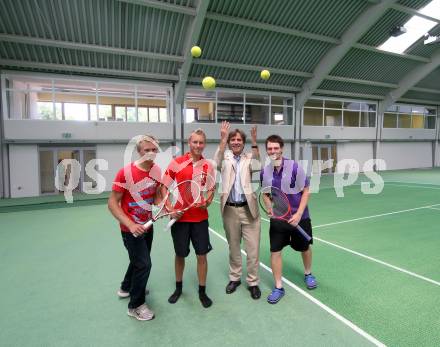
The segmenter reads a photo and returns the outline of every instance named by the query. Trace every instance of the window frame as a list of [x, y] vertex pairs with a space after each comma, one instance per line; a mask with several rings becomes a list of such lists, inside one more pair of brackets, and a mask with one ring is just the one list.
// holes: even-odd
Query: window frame
[[[28, 106], [26, 111], [21, 111], [13, 115], [10, 112], [10, 103], [9, 99], [13, 93], [22, 92], [29, 98], [29, 93], [41, 93], [41, 90], [33, 88], [14, 88], [6, 82], [16, 80], [25, 84], [34, 82], [38, 84], [47, 85], [45, 92], [51, 96], [51, 100], [43, 100], [40, 102], [48, 102], [53, 104], [53, 117], [49, 121], [60, 120], [65, 121], [64, 103], [74, 103], [87, 104], [87, 121], [101, 122], [112, 121], [116, 121], [115, 105], [126, 107], [125, 112], [125, 122], [127, 122], [127, 107], [135, 107], [136, 117], [136, 122], [139, 122], [137, 113], [137, 101], [140, 99], [145, 99], [145, 95], [151, 94], [153, 100], [157, 94], [157, 100], [162, 100], [166, 106], [158, 107], [159, 116], [159, 123], [166, 123], [173, 122], [173, 118], [169, 116], [172, 108], [171, 103], [173, 92], [173, 88], [170, 83], [158, 82], [143, 82], [131, 80], [93, 77], [73, 76], [59, 74], [47, 73], [12, 71], [4, 70], [1, 74], [2, 105], [4, 105], [2, 114], [4, 119], [37, 120], [45, 120], [40, 117], [32, 118]], [[121, 96], [116, 88], [114, 97], [133, 97], [134, 105], [123, 105], [119, 103], [112, 104], [112, 115], [111, 119], [99, 119], [99, 110], [96, 115], [97, 119], [91, 119], [91, 113], [90, 109], [91, 105], [110, 105], [107, 101], [101, 102], [101, 97], [109, 97], [108, 92], [103, 91], [99, 92], [99, 86], [105, 84], [116, 86], [126, 87], [133, 90], [133, 94], [124, 93]], [[72, 100], [66, 100], [60, 101], [54, 96], [62, 94], [80, 96], [85, 96], [89, 99], [84, 101]], [[56, 119], [55, 106], [58, 102], [62, 104], [61, 119]], [[56, 87], [57, 84], [69, 83], [73, 83], [73, 86], [68, 92], [64, 91], [62, 87]], [[82, 84], [88, 88], [94, 85], [94, 91], [87, 92], [80, 88]], [[167, 117], [163, 122], [160, 122], [162, 118], [161, 108], [165, 108]], [[78, 90], [75, 92], [74, 83], [78, 83]], [[90, 97], [96, 98], [94, 102], [90, 102]], [[128, 90], [125, 87], [121, 92]], [[72, 120], [75, 121], [86, 121], [84, 120]]]
[[[437, 130], [437, 121], [438, 113], [437, 115], [438, 108], [435, 106], [429, 105], [413, 104], [409, 104], [397, 103], [390, 106], [384, 113], [382, 124], [382, 128], [387, 129], [415, 130]], [[397, 120], [396, 127], [384, 127], [386, 113], [387, 114], [394, 114], [397, 116]], [[405, 115], [410, 115], [410, 127], [400, 127], [400, 117]], [[414, 116], [420, 117], [419, 116], [423, 115], [423, 127], [414, 127]], [[434, 128], [427, 128], [428, 120], [431, 117], [434, 121]], [[423, 114], [420, 113], [421, 108], [423, 110]], [[434, 114], [430, 113], [430, 110], [435, 112]]]
[[[369, 129], [377, 127], [377, 115], [378, 103], [374, 101], [355, 99], [345, 98], [323, 97], [311, 97], [309, 100], [313, 101], [320, 100], [322, 106], [307, 106], [306, 103], [303, 106], [301, 115], [302, 116], [301, 126], [314, 127], [339, 128], [360, 129]], [[304, 109], [318, 109], [322, 110], [322, 117], [323, 117], [321, 125], [305, 125]], [[340, 111], [342, 117], [341, 121], [341, 125], [325, 125], [325, 110]], [[358, 112], [358, 126], [346, 126], [344, 120], [344, 112]], [[364, 113], [369, 115], [374, 114], [374, 126], [362, 126], [362, 114]], [[341, 108], [330, 107], [326, 107], [326, 101], [335, 102], [341, 102]], [[345, 108], [346, 103], [354, 103], [359, 104], [359, 108], [360, 109], [356, 110]], [[371, 112], [368, 108], [368, 105], [374, 105], [375, 110]], [[367, 110], [362, 109], [367, 104]]]

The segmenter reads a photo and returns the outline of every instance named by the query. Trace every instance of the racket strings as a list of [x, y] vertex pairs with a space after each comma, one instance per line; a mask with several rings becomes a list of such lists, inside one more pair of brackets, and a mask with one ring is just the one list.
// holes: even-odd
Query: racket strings
[[215, 191], [215, 179], [210, 175], [206, 173], [202, 173], [194, 177], [193, 179], [200, 188], [201, 200], [200, 202], [203, 203], [207, 200], [211, 198]]
[[161, 205], [153, 205], [151, 209], [151, 214], [153, 219], [157, 219], [161, 214], [163, 210], [163, 204], [159, 204]]
[[285, 194], [281, 193], [277, 191], [273, 191], [271, 199], [272, 203], [272, 212], [274, 216], [281, 217], [285, 217], [289, 214], [290, 208], [289, 202]]
[[289, 201], [286, 195], [279, 189], [275, 187], [264, 187], [261, 191], [259, 197], [259, 201], [260, 205], [266, 213], [270, 214], [277, 218], [284, 218], [289, 217], [290, 211], [290, 206]]
[[193, 181], [188, 181], [180, 190], [180, 198], [181, 198], [180, 202], [182, 206], [188, 206], [194, 203], [197, 198], [198, 200], [198, 194], [199, 196], [200, 189], [197, 185], [197, 183]]
[[199, 198], [200, 193], [200, 189], [194, 181], [185, 181], [180, 183], [171, 190], [168, 195], [166, 206], [169, 211], [176, 211], [191, 205]]

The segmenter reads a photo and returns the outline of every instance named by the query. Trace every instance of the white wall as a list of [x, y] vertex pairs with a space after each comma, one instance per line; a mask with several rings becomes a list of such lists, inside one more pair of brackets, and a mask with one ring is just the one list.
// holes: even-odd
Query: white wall
[[434, 140], [436, 136], [436, 129], [414, 129], [382, 128], [382, 139], [385, 140]]
[[[107, 122], [98, 122], [88, 121], [84, 122], [78, 121], [31, 120], [24, 120], [6, 119], [4, 122], [4, 132], [6, 140], [32, 141], [59, 141], [76, 143], [80, 141], [127, 141], [136, 135], [145, 134], [155, 135], [162, 140], [172, 140], [173, 131], [172, 125], [165, 123], [132, 123], [111, 121]], [[63, 138], [63, 133], [70, 133], [71, 137], [67, 139]]]
[[[288, 126], [286, 125], [274, 125], [252, 124], [237, 124], [231, 123], [231, 130], [237, 128], [243, 130], [247, 135], [248, 139], [250, 139], [250, 131], [253, 126], [257, 125], [257, 132], [258, 140], [263, 142], [267, 137], [271, 135], [276, 134], [280, 136], [286, 141], [293, 140], [294, 136], [294, 129], [293, 125]], [[184, 137], [187, 138], [192, 131], [198, 128], [204, 129], [208, 140], [218, 140], [220, 135], [220, 124], [193, 123], [189, 123], [184, 125]]]
[[378, 157], [386, 161], [387, 170], [414, 168], [432, 167], [432, 142], [382, 142], [380, 146]]
[[40, 193], [39, 189], [40, 185], [39, 180], [39, 160], [38, 145], [9, 145], [9, 152], [10, 176], [10, 193], [12, 198], [21, 197], [38, 196]]
[[[218, 146], [218, 143], [208, 143], [204, 151], [204, 157], [212, 159], [216, 150]], [[291, 150], [291, 143], [287, 142], [284, 147], [283, 156], [293, 159], [292, 153]], [[262, 161], [264, 163], [266, 156], [265, 146], [264, 143], [259, 143], [258, 146], [259, 146], [259, 150]], [[246, 152], [250, 152], [252, 151], [250, 142], [248, 140], [244, 150]]]
[[[276, 134], [282, 137], [285, 141], [284, 156], [291, 158], [292, 155], [291, 150], [291, 142], [293, 142], [294, 134], [294, 126], [267, 125], [257, 124], [257, 140], [261, 156], [264, 159], [266, 155], [265, 146], [265, 140], [268, 136]], [[206, 158], [212, 158], [218, 145], [220, 136], [220, 124], [189, 123], [191, 124], [185, 124], [184, 129], [184, 137], [187, 138], [192, 131], [198, 128], [202, 128], [206, 134], [208, 143], [204, 152]], [[231, 130], [237, 128], [242, 130], [246, 133], [247, 137], [245, 151], [250, 153], [251, 149], [250, 131], [253, 124], [237, 124], [231, 123]], [[188, 147], [185, 141], [185, 150], [188, 151]]]
[[105, 177], [106, 184], [105, 191], [111, 191], [112, 183], [119, 169], [121, 169], [124, 165], [124, 153], [126, 146], [117, 144], [98, 144], [96, 147], [96, 159], [102, 159], [108, 162], [108, 170], [98, 170], [101, 175]]
[[435, 166], [440, 166], [440, 142], [437, 142], [436, 158], [435, 159]]
[[355, 139], [376, 140], [376, 128], [365, 128], [343, 127], [330, 127], [308, 126], [302, 126], [301, 133], [301, 137], [302, 141], [311, 140], [346, 140]]
[[[363, 166], [365, 162], [373, 158], [373, 142], [363, 142], [353, 143], [347, 142], [345, 143], [337, 143], [337, 160], [340, 161], [344, 159], [352, 159], [356, 160], [359, 164], [359, 171], [363, 171]], [[351, 172], [356, 172], [355, 167], [352, 167], [348, 170]]]

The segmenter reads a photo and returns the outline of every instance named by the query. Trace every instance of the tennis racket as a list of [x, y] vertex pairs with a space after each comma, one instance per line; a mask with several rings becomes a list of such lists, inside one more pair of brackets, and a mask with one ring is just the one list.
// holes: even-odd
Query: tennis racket
[[207, 207], [212, 201], [214, 197], [216, 185], [215, 178], [211, 175], [207, 173], [203, 172], [195, 176], [191, 179], [195, 182], [200, 189], [200, 196], [199, 200], [196, 204], [197, 207]]
[[177, 184], [170, 186], [164, 198], [160, 204], [155, 209], [153, 206], [152, 214], [152, 218], [148, 222], [144, 224], [144, 229], [148, 229], [155, 221], [163, 217], [168, 216], [174, 213], [183, 212], [190, 208], [196, 202], [200, 199], [200, 189], [196, 182], [192, 180], [186, 180]]
[[[194, 189], [199, 192], [197, 197], [194, 195], [187, 203], [184, 209], [176, 210], [173, 212], [183, 212], [193, 207], [207, 207], [211, 202], [214, 196], [215, 190], [215, 186], [216, 182], [212, 175], [204, 172], [194, 175], [190, 183], [198, 188]], [[168, 231], [177, 220], [178, 219], [171, 219], [166, 227]]]
[[[259, 196], [259, 203], [261, 207], [266, 213], [271, 218], [282, 220], [288, 222], [292, 215], [291, 209], [287, 195], [280, 189], [276, 187], [270, 186], [261, 189]], [[308, 242], [311, 238], [304, 230], [300, 225], [294, 226], [302, 235]]]

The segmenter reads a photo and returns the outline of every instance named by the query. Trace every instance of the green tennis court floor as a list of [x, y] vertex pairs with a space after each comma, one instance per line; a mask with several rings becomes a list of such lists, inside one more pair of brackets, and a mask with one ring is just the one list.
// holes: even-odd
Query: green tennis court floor
[[384, 173], [385, 187], [380, 195], [363, 195], [358, 184], [344, 188], [345, 198], [337, 198], [331, 186], [332, 176], [323, 177], [321, 192], [312, 195], [310, 206], [314, 228], [314, 271], [320, 286], [314, 291], [305, 291], [300, 255], [288, 249], [284, 251], [284, 271], [286, 295], [278, 305], [270, 305], [264, 301], [272, 286], [271, 274], [265, 265], [269, 265], [268, 222], [263, 219], [260, 268], [263, 297], [258, 302], [251, 299], [245, 285], [240, 286], [236, 293], [227, 296], [223, 291], [228, 281], [228, 254], [218, 204], [214, 203], [210, 209], [211, 240], [214, 248], [209, 256], [208, 293], [215, 303], [210, 309], [203, 309], [198, 300], [194, 253], [189, 257], [184, 279], [184, 295], [175, 306], [167, 303], [174, 286], [173, 251], [170, 236], [157, 224], [152, 254], [153, 266], [148, 287], [151, 292], [146, 301], [156, 311], [156, 319], [150, 322], [139, 322], [126, 316], [126, 301], [118, 299], [115, 294], [127, 264], [127, 259], [116, 224], [107, 211], [105, 200], [75, 202], [72, 206], [55, 202], [61, 198], [2, 200], [0, 213], [1, 299], [2, 314], [0, 328], [3, 346], [87, 346], [167, 345], [171, 346], [268, 345], [351, 346], [375, 345], [404, 346], [434, 346], [440, 344], [440, 170], [406, 170]]

